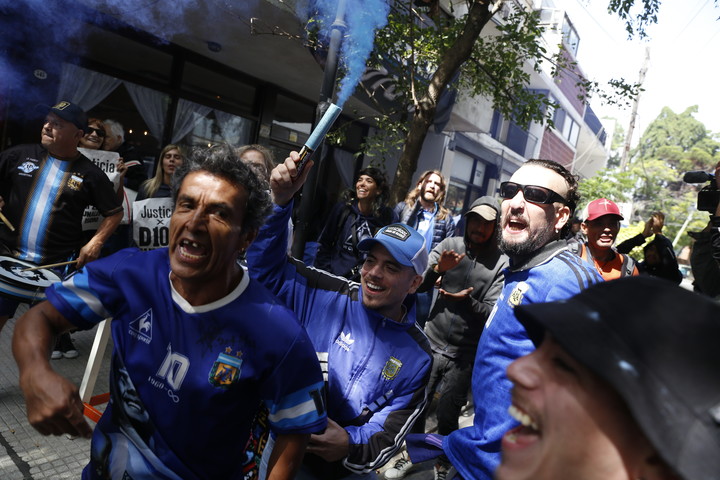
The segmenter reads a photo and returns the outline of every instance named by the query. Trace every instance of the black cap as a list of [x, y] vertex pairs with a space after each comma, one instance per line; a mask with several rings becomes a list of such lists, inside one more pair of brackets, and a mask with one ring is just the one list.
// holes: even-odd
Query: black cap
[[640, 276], [599, 283], [566, 301], [518, 306], [515, 310], [518, 320], [525, 326], [530, 337], [538, 345], [546, 329], [568, 353], [610, 384], [624, 400], [641, 429], [667, 464], [686, 480], [717, 480], [720, 473], [720, 304], [661, 279]]
[[78, 128], [87, 133], [88, 131], [88, 123], [87, 116], [83, 109], [76, 104], [71, 103], [67, 101], [59, 101], [55, 106], [43, 105], [38, 105], [38, 109], [42, 109], [45, 113], [50, 112], [55, 114], [64, 120], [73, 123]]

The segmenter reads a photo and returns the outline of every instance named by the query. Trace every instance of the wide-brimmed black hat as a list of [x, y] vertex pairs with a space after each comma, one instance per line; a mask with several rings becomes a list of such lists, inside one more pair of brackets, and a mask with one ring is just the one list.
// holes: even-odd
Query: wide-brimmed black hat
[[566, 301], [518, 306], [514, 311], [534, 343], [539, 345], [546, 330], [573, 357], [609, 383], [623, 398], [641, 429], [667, 464], [686, 480], [707, 480], [720, 478], [720, 304], [666, 281], [651, 277], [630, 277], [597, 284]]

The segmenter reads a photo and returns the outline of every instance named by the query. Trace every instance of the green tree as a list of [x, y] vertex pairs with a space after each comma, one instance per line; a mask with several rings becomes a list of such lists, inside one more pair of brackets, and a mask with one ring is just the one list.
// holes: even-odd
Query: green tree
[[[581, 183], [581, 192], [588, 192], [588, 199], [600, 192], [625, 193], [627, 200], [632, 200], [635, 209], [630, 220], [639, 229], [652, 212], [661, 211], [666, 215], [664, 234], [673, 241], [679, 232], [703, 230], [708, 220], [708, 214], [695, 209], [699, 189], [705, 185], [692, 185], [681, 181], [685, 172], [693, 170], [712, 171], [720, 158], [720, 145], [700, 121], [694, 118], [698, 106], [693, 106], [678, 114], [665, 106], [659, 115], [643, 133], [637, 147], [632, 151], [628, 171], [623, 173], [611, 170]], [[691, 241], [686, 234], [678, 238], [677, 249]]]
[[627, 202], [632, 200], [632, 193], [636, 182], [636, 178], [632, 173], [619, 171], [617, 167], [599, 170], [594, 176], [580, 181], [578, 190], [580, 195], [581, 200], [577, 209], [578, 214], [590, 201], [600, 198], [607, 198], [616, 202]]
[[[383, 121], [384, 141], [391, 132], [394, 143], [401, 151], [391, 195], [393, 202], [402, 199], [410, 186], [424, 140], [434, 121], [439, 99], [453, 81], [463, 92], [490, 98], [495, 109], [521, 126], [534, 122], [551, 122], [552, 109], [548, 108], [548, 98], [529, 89], [531, 73], [539, 71], [543, 62], [552, 62], [554, 76], [563, 71], [572, 71], [585, 92], [584, 97], [593, 93], [609, 101], [624, 102], [638, 93], [639, 85], [630, 85], [621, 80], [610, 81], [615, 93], [605, 93], [598, 84], [581, 77], [568, 55], [562, 49], [556, 57], [550, 59], [540, 39], [544, 30], [537, 12], [519, 9], [512, 2], [481, 0], [468, 0], [458, 5], [464, 9], [462, 15], [440, 16], [437, 0], [420, 0], [413, 2], [395, 2], [386, 28], [376, 33], [376, 46], [368, 65], [388, 67], [397, 78], [396, 88], [397, 100], [403, 109], [390, 114], [393, 122]], [[632, 16], [628, 13], [635, 0], [611, 1], [608, 8], [626, 21], [628, 33], [643, 35], [645, 26], [656, 21], [655, 14], [660, 0], [643, 0], [641, 14]], [[502, 11], [504, 19], [496, 24], [489, 21]]]
[[604, 118], [606, 125], [612, 122], [615, 124], [611, 141], [610, 150], [610, 154], [607, 163], [607, 168], [618, 168], [621, 164], [622, 148], [623, 150], [626, 134], [624, 127], [615, 118]]

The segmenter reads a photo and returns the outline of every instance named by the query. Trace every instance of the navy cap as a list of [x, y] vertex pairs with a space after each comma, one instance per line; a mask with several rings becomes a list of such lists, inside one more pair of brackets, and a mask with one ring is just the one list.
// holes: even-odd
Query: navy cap
[[73, 124], [78, 128], [87, 133], [88, 131], [88, 123], [87, 116], [84, 110], [76, 104], [71, 103], [67, 101], [59, 101], [55, 106], [43, 105], [38, 105], [38, 109], [42, 109], [46, 113], [50, 112]]

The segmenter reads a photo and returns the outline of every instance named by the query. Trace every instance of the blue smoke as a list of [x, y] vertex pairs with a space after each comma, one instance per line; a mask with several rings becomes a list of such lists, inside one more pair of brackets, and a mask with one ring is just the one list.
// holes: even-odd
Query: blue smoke
[[21, 118], [33, 118], [38, 116], [32, 107], [38, 103], [50, 103], [54, 101], [54, 90], [57, 85], [62, 62], [70, 60], [82, 53], [82, 44], [76, 48], [69, 48], [70, 42], [82, 35], [80, 24], [72, 9], [68, 8], [67, 2], [56, 0], [0, 0], [0, 94], [13, 100], [13, 116]]
[[[388, 0], [346, 0], [345, 21], [347, 28], [344, 34], [340, 54], [340, 62], [344, 67], [345, 75], [341, 80], [336, 102], [341, 107], [352, 94], [366, 68], [366, 62], [372, 50], [376, 30], [386, 25], [390, 6]], [[323, 22], [322, 37], [329, 38], [332, 25], [335, 19], [339, 0], [316, 0], [315, 5]]]

